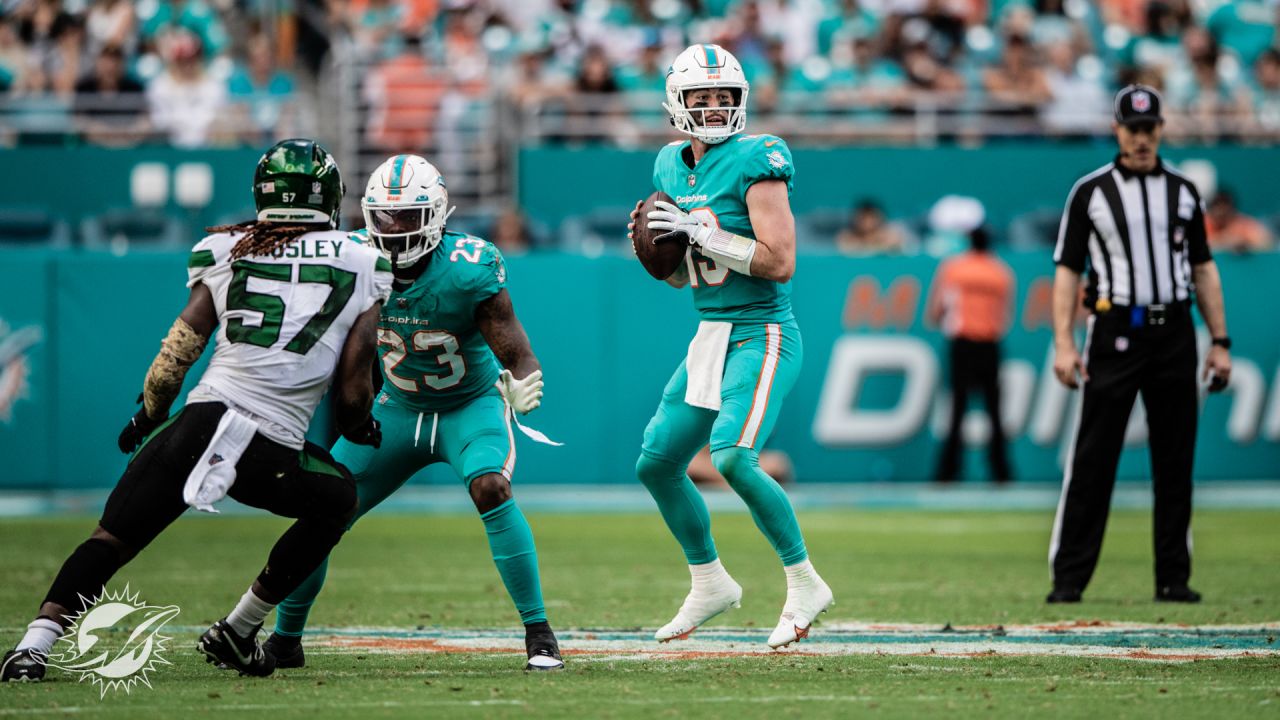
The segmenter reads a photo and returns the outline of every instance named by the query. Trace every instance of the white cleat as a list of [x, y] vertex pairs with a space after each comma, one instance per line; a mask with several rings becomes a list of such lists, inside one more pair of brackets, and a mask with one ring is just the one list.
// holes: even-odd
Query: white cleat
[[812, 623], [817, 616], [827, 610], [833, 603], [833, 594], [828, 585], [815, 573], [810, 580], [797, 587], [789, 588], [787, 598], [779, 622], [769, 637], [768, 644], [772, 649], [778, 649], [808, 637]]
[[686, 639], [701, 625], [728, 609], [741, 607], [742, 587], [726, 573], [705, 587], [696, 587], [689, 593], [680, 609], [674, 618], [655, 633], [654, 638], [660, 642]]

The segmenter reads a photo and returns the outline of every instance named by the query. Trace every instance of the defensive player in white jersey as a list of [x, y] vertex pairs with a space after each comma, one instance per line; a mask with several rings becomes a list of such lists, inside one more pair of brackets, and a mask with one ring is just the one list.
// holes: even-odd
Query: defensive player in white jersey
[[[135, 454], [110, 496], [96, 530], [66, 559], [22, 641], [4, 657], [0, 675], [5, 680], [41, 680], [52, 647], [87, 600], [100, 597], [108, 580], [190, 506], [208, 510], [223, 496], [297, 520], [274, 545], [264, 568], [230, 614], [203, 633], [197, 646], [210, 662], [221, 662], [248, 675], [270, 675], [276, 660], [255, 639], [266, 615], [318, 566], [341, 537], [357, 508], [352, 475], [323, 449], [303, 439], [320, 398], [334, 384], [335, 416], [345, 438], [377, 447], [380, 432], [370, 413], [374, 393], [369, 369], [375, 358], [377, 317], [393, 283], [390, 265], [376, 250], [348, 242], [336, 229], [343, 188], [337, 165], [323, 148], [309, 140], [287, 140], [271, 148], [259, 163], [253, 182], [257, 221], [216, 229], [196, 246], [188, 262], [190, 297], [145, 377], [142, 407], [119, 435], [120, 450]], [[214, 356], [180, 413], [167, 418], [187, 372], [217, 329]]]

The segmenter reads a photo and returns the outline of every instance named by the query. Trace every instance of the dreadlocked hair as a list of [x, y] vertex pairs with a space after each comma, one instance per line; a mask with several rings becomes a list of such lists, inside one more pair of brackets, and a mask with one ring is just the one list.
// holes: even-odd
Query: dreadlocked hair
[[205, 228], [207, 233], [243, 233], [231, 251], [230, 258], [234, 260], [250, 256], [270, 254], [303, 234], [325, 228], [318, 224], [300, 224], [288, 225], [251, 220], [239, 223]]

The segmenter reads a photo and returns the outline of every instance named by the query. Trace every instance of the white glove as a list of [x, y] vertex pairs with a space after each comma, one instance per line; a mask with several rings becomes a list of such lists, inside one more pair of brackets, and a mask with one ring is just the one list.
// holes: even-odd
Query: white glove
[[668, 231], [654, 239], [654, 244], [675, 240], [677, 235], [682, 234], [687, 236], [689, 244], [704, 247], [715, 230], [671, 203], [659, 200], [654, 204], [660, 209], [647, 212], [648, 228]]
[[511, 407], [521, 414], [526, 414], [539, 407], [543, 393], [543, 383], [541, 370], [536, 370], [523, 379], [516, 380], [510, 371], [503, 369], [498, 382], [498, 387], [502, 396]]

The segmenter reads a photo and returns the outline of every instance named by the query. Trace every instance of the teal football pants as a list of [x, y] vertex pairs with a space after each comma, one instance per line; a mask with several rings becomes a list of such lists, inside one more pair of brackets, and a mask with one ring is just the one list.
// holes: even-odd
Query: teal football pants
[[[482, 396], [454, 411], [437, 414], [417, 412], [397, 404], [395, 399], [383, 394], [373, 408], [373, 416], [382, 424], [383, 440], [379, 450], [340, 439], [333, 448], [333, 457], [350, 469], [355, 477], [359, 508], [352, 524], [409, 480], [416, 473], [434, 462], [447, 462], [467, 485], [479, 476], [496, 472], [510, 479], [515, 463], [514, 438], [503, 401], [496, 392]], [[533, 534], [524, 516], [513, 498], [481, 516], [498, 571], [525, 625], [546, 620]], [[302, 634], [310, 610], [326, 579], [327, 558], [303, 584], [278, 606], [275, 632], [295, 637]]]
[[784, 398], [796, 382], [804, 355], [799, 328], [793, 323], [735, 325], [730, 340], [721, 389], [721, 408], [719, 412], [687, 405], [684, 400], [688, 379], [685, 364], [681, 363], [665, 388], [660, 405], [646, 429], [642, 451], [636, 467], [637, 476], [653, 496], [668, 527], [681, 545], [689, 564], [704, 564], [718, 557], [710, 529], [710, 518], [704, 501], [685, 472], [692, 457], [710, 440], [713, 464], [748, 507], [758, 528], [768, 539], [785, 566], [807, 559], [805, 544], [791, 504], [781, 486], [758, 467], [758, 452], [773, 430]]

